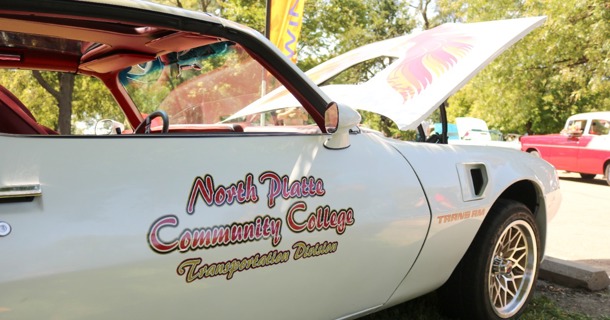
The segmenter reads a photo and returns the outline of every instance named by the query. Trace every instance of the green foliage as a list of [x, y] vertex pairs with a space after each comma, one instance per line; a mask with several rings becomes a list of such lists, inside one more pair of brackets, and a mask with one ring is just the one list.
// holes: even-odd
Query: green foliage
[[586, 320], [591, 318], [587, 316], [582, 314], [569, 312], [558, 307], [552, 300], [545, 296], [538, 296], [531, 300], [526, 310], [521, 319], [526, 320], [549, 319], [557, 319]]
[[27, 71], [11, 69], [0, 69], [0, 83], [21, 100], [24, 105], [29, 109], [38, 121], [40, 123], [45, 126], [56, 129], [58, 121], [57, 117], [58, 113], [57, 103], [53, 104], [54, 99], [49, 93], [39, 86], [36, 80], [31, 76], [31, 72]]
[[217, 0], [221, 8], [217, 13], [221, 17], [246, 25], [262, 33], [265, 31], [266, 17], [266, 1], [258, 0]]
[[485, 119], [491, 127], [507, 132], [524, 133], [526, 123], [531, 122], [535, 133], [559, 132], [568, 116], [581, 112], [610, 110], [610, 62], [608, 58], [610, 51], [610, 5], [604, 0], [526, 1], [437, 0], [439, 10], [444, 19], [470, 22], [532, 16], [546, 15], [548, 19], [544, 25], [527, 36], [486, 68], [463, 89], [450, 99], [448, 112], [450, 120], [458, 116], [471, 116]]
[[[90, 127], [98, 120], [108, 118], [123, 121], [125, 117], [108, 91], [101, 81], [90, 77], [80, 76], [75, 80], [72, 107], [73, 111], [71, 120], [72, 126], [72, 133], [82, 133], [77, 123]], [[28, 70], [0, 69], [0, 83], [19, 98], [22, 102], [32, 113], [40, 124], [58, 131], [58, 101], [33, 78], [32, 72]], [[59, 90], [57, 72], [42, 72], [43, 77], [55, 90]]]
[[224, 18], [230, 20], [246, 25], [263, 33], [265, 29], [266, 9], [266, 0], [152, 0], [153, 2], [165, 5], [178, 7], [190, 10], [208, 12]]
[[337, 55], [369, 43], [409, 33], [416, 27], [416, 21], [409, 12], [409, 7], [400, 1], [382, 0], [306, 0], [305, 5], [303, 24], [299, 46], [299, 67], [306, 70]]
[[[301, 69], [306, 70], [337, 55], [368, 43], [409, 33], [427, 21], [433, 26], [446, 22], [471, 22], [531, 16], [545, 15], [549, 18], [544, 25], [527, 36], [486, 68], [449, 101], [448, 115], [450, 121], [459, 116], [471, 116], [485, 119], [490, 127], [506, 132], [524, 133], [526, 124], [530, 122], [535, 133], [557, 132], [569, 115], [580, 112], [610, 110], [610, 14], [610, 5], [607, 0], [522, 1], [518, 0], [437, 0], [432, 3], [428, 0], [306, 0], [303, 27], [299, 42], [298, 65]], [[158, 3], [209, 12], [247, 25], [262, 32], [265, 28], [266, 0], [153, 0]], [[41, 123], [52, 128], [57, 128], [57, 102], [53, 96], [40, 87], [27, 71], [0, 71], [0, 81], [24, 101]], [[77, 78], [73, 100], [73, 123], [102, 118], [119, 118], [115, 103], [100, 83], [89, 78]], [[351, 73], [333, 80], [344, 83], [364, 82], [383, 62], [376, 61], [360, 65]], [[364, 112], [364, 123], [391, 136], [405, 137], [386, 118]], [[50, 84], [58, 89], [57, 78], [49, 73], [43, 73]], [[426, 8], [435, 8], [434, 15]]]
[[[439, 312], [439, 304], [442, 303], [438, 298], [436, 293], [434, 292], [424, 296], [372, 314], [361, 318], [361, 320], [408, 320], [419, 319], [426, 320], [430, 319], [445, 320], [452, 319]], [[567, 311], [559, 307], [554, 301], [543, 295], [535, 295], [520, 318], [524, 320], [536, 320], [540, 319], [557, 320], [588, 320], [593, 318], [582, 314]], [[607, 316], [600, 319], [610, 319]]]
[[[410, 33], [416, 27], [417, 23], [407, 2], [394, 0], [306, 0], [303, 21], [303, 25], [298, 46], [298, 66], [303, 70], [307, 70], [337, 55], [366, 44], [377, 41]], [[225, 18], [239, 22], [262, 32], [265, 28], [266, 1], [258, 0], [217, 0], [218, 9], [214, 13]], [[338, 79], [334, 79], [334, 83], [357, 83], [365, 81], [377, 71], [380, 65], [389, 61], [373, 61], [360, 65]], [[407, 134], [400, 132], [394, 124], [388, 119], [372, 113], [362, 112], [365, 124], [380, 131], [389, 136], [402, 137], [415, 137], [412, 133]], [[177, 0], [156, 0], [156, 2], [167, 4], [177, 3]], [[181, 1], [186, 4], [186, 0]]]
[[218, 9], [218, 5], [216, 0], [154, 0], [154, 2], [165, 5], [178, 7], [191, 10], [207, 12], [212, 12], [217, 9]]
[[[302, 70], [307, 70], [333, 57], [366, 44], [410, 33], [416, 26], [416, 20], [410, 12], [410, 8], [403, 1], [381, 0], [306, 0], [305, 5], [304, 16], [298, 52], [298, 65]], [[383, 66], [387, 66], [391, 61], [377, 60], [363, 63], [328, 83], [360, 83], [367, 80]], [[363, 117], [363, 124], [384, 133], [385, 135], [400, 138], [412, 138], [414, 134], [406, 134], [398, 130], [397, 126], [388, 119], [377, 114], [366, 112], [360, 112]]]

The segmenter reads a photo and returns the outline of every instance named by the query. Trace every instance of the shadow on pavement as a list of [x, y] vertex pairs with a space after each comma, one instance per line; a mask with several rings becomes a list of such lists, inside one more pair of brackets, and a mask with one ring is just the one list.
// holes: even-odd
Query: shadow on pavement
[[585, 179], [574, 177], [567, 177], [563, 176], [559, 175], [560, 180], [562, 180], [571, 181], [580, 183], [584, 183], [592, 185], [608, 186], [607, 182], [603, 179]]

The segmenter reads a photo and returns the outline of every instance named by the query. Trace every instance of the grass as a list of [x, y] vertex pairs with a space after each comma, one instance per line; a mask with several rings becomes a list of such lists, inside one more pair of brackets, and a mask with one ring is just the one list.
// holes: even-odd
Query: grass
[[585, 315], [574, 313], [568, 312], [558, 307], [552, 300], [547, 297], [543, 296], [537, 296], [531, 301], [523, 315], [521, 319], [524, 320], [532, 320], [545, 319], [552, 320], [554, 319], [559, 320], [564, 319], [583, 320], [594, 319]]
[[[435, 292], [422, 297], [376, 313], [361, 318], [361, 320], [452, 320], [441, 313], [438, 308], [438, 300]], [[566, 311], [557, 306], [551, 299], [541, 295], [536, 295], [530, 302], [526, 310], [520, 319], [525, 320], [537, 320], [541, 319], [550, 320], [590, 320], [594, 319], [605, 320], [610, 320], [610, 317], [596, 318], [592, 318], [585, 315]]]

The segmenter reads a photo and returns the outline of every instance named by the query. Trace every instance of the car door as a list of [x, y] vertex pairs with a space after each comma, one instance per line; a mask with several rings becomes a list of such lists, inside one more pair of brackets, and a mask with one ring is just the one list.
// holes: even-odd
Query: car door
[[414, 172], [397, 152], [372, 134], [350, 135], [351, 147], [341, 150], [328, 150], [322, 145], [328, 136], [319, 134], [303, 135], [295, 134], [251, 135], [241, 133], [233, 135], [207, 136], [173, 136], [41, 137], [0, 135], [0, 185], [3, 199], [0, 203], [0, 224], [5, 227], [1, 237], [0, 310], [11, 318], [87, 318], [91, 319], [201, 316], [207, 318], [330, 318], [339, 317], [383, 304], [405, 276], [420, 250], [430, 223], [430, 215], [426, 200]]
[[578, 160], [579, 150], [582, 146], [581, 139], [583, 136], [583, 131], [586, 127], [587, 120], [576, 120], [568, 122], [566, 126], [567, 130], [566, 134], [556, 136], [556, 141], [552, 145], [554, 151], [550, 161], [553, 164], [559, 169], [578, 172]]
[[594, 174], [604, 174], [604, 165], [609, 158], [610, 160], [610, 137], [608, 134], [608, 121], [604, 119], [599, 119], [595, 118], [590, 120], [587, 134], [581, 137], [578, 158], [578, 172]]
[[580, 143], [581, 137], [574, 135], [562, 135], [558, 137], [558, 142], [551, 147], [556, 150], [552, 152], [551, 161], [555, 166], [564, 170], [571, 171], [577, 169], [578, 150], [580, 147]]

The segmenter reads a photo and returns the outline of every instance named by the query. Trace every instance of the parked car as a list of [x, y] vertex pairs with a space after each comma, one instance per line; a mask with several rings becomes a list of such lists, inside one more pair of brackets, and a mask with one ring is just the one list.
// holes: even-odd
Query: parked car
[[[451, 143], [453, 139], [454, 140], [460, 140], [460, 138], [456, 124], [451, 123], [447, 123], [447, 135], [449, 143]], [[439, 133], [443, 132], [442, 125], [442, 123], [434, 123], [433, 130], [432, 134], [439, 134]]]
[[[234, 319], [345, 319], [358, 317], [440, 289], [442, 306], [466, 319], [505, 319], [521, 315], [533, 293], [544, 248], [548, 221], [556, 214], [561, 198], [555, 169], [543, 160], [512, 150], [396, 141], [359, 127], [360, 116], [349, 104], [367, 109], [366, 100], [353, 97], [363, 94], [405, 127], [418, 126], [436, 107], [494, 57], [544, 21], [544, 17], [470, 24], [451, 24], [380, 45], [398, 44], [399, 58], [369, 82], [353, 89], [353, 95], [318, 86], [257, 31], [211, 15], [139, 1], [0, 0], [0, 66], [4, 68], [0, 115], [0, 319], [155, 319], [178, 318]], [[69, 135], [39, 115], [54, 107], [52, 100], [34, 99], [43, 89], [56, 93], [73, 79], [79, 92], [78, 109], [82, 134]], [[458, 56], [440, 55], [443, 68], [423, 69], [411, 79], [404, 64], [441, 49], [439, 42]], [[96, 94], [101, 87], [115, 100], [111, 104]], [[393, 72], [392, 82], [378, 80]], [[38, 89], [36, 83], [56, 84]], [[96, 134], [88, 134], [90, 122]]]
[[[456, 145], [477, 145], [503, 147], [520, 150], [521, 145], [517, 139], [506, 139], [500, 130], [489, 130], [486, 122], [482, 119], [471, 117], [457, 117], [455, 120], [456, 124], [448, 123], [447, 129], [448, 143]], [[435, 123], [433, 129], [432, 135], [442, 133], [442, 123]]]
[[522, 150], [534, 155], [541, 157], [556, 167], [555, 169], [578, 173], [584, 179], [592, 179], [599, 174], [604, 175], [606, 180], [610, 185], [610, 112], [595, 112], [576, 114], [568, 118], [562, 131], [558, 134], [521, 136]]

